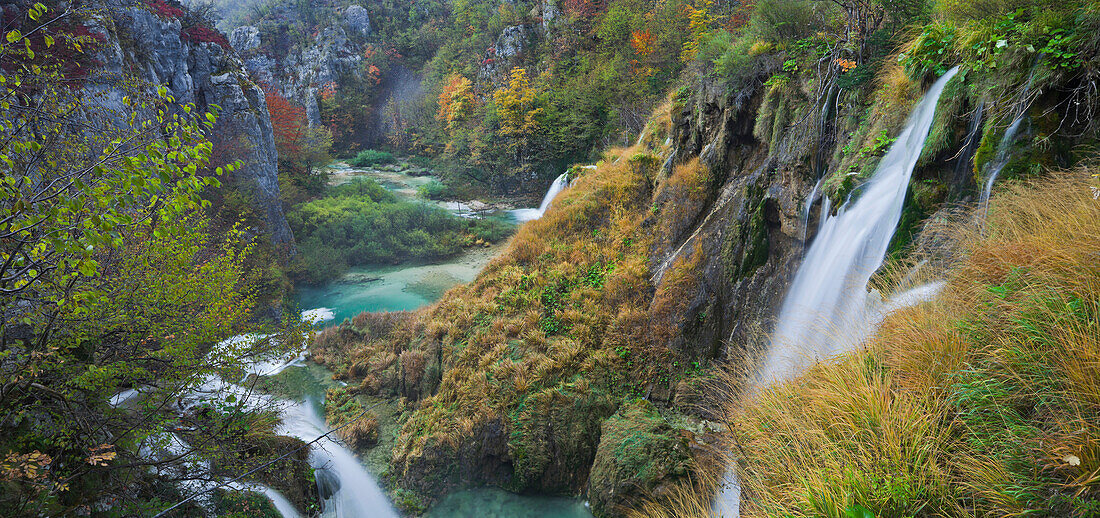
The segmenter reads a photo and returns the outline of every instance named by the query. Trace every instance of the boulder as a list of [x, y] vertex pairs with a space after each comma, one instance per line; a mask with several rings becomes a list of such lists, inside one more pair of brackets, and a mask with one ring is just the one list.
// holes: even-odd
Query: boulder
[[371, 33], [371, 24], [368, 12], [365, 8], [360, 5], [354, 4], [347, 7], [344, 16], [344, 23], [348, 33], [364, 37]]
[[688, 444], [681, 436], [680, 431], [671, 427], [648, 400], [639, 399], [624, 404], [616, 414], [604, 421], [601, 427], [601, 435], [594, 462], [589, 476], [588, 497], [593, 514], [599, 517], [622, 517], [626, 509], [638, 509], [646, 497], [660, 494], [680, 481], [688, 475], [693, 463]]
[[232, 47], [239, 52], [244, 52], [258, 48], [261, 43], [259, 29], [254, 26], [242, 26], [233, 30], [230, 36], [229, 40]]

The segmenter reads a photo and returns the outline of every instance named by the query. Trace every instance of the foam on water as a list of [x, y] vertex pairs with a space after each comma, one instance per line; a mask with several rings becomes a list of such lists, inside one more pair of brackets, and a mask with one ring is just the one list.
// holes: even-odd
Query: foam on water
[[569, 183], [568, 173], [564, 173], [556, 178], [547, 191], [540, 205], [537, 209], [532, 208], [522, 209], [518, 209], [510, 211], [516, 221], [521, 223], [538, 219], [542, 217], [551, 205], [554, 198], [561, 192], [568, 187]]

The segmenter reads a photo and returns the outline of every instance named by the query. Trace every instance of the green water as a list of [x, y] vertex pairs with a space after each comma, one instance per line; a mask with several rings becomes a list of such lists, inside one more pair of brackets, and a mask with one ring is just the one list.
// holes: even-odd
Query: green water
[[553, 497], [523, 496], [496, 489], [477, 489], [454, 493], [446, 496], [425, 514], [425, 518], [592, 518], [591, 514], [583, 502], [574, 499]]
[[342, 386], [332, 378], [332, 372], [323, 366], [307, 361], [288, 367], [275, 375], [262, 377], [257, 380], [257, 388], [267, 393], [292, 401], [310, 400], [316, 402], [323, 401], [327, 389]]
[[[334, 325], [362, 312], [414, 310], [435, 302], [449, 289], [460, 284], [472, 282], [493, 256], [500, 252], [502, 245], [473, 249], [449, 261], [436, 264], [356, 268], [334, 282], [316, 287], [301, 287], [298, 291], [298, 305], [303, 310], [326, 308], [332, 311], [334, 318], [319, 325]], [[582, 501], [566, 498], [515, 495], [502, 490], [489, 488], [457, 492], [444, 497], [425, 516], [435, 518], [592, 518], [591, 514]], [[329, 371], [318, 365], [309, 363], [301, 367], [292, 367], [273, 377], [269, 389], [291, 398], [308, 398], [315, 401], [323, 399], [325, 389], [336, 385]], [[417, 188], [430, 182], [433, 178], [426, 176], [413, 176], [399, 172], [353, 169], [344, 164], [333, 167], [332, 184], [339, 184], [361, 177], [373, 178], [386, 188], [407, 199], [425, 201], [418, 197]], [[388, 462], [388, 454], [367, 464], [377, 473]], [[508, 212], [496, 217], [511, 218]], [[451, 210], [457, 210], [445, 204], [439, 204]]]
[[471, 282], [490, 259], [501, 249], [496, 247], [473, 249], [446, 263], [410, 266], [355, 268], [339, 279], [323, 286], [299, 288], [298, 302], [300, 309], [330, 308], [335, 319], [325, 324], [339, 323], [362, 312], [414, 310], [438, 300], [447, 290], [460, 284]]

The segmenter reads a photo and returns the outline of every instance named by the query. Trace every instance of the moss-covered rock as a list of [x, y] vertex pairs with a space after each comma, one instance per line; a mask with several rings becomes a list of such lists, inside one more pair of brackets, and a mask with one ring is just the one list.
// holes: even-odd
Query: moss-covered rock
[[583, 489], [588, 468], [592, 464], [600, 440], [601, 422], [615, 411], [615, 404], [604, 392], [594, 389], [583, 392], [567, 386], [537, 392], [528, 398], [513, 414], [513, 423], [508, 449], [514, 463], [515, 475], [512, 489], [519, 491], [537, 491], [545, 493], [572, 494]]
[[649, 401], [639, 399], [623, 405], [617, 413], [602, 423], [601, 438], [589, 479], [588, 496], [594, 514], [601, 517], [620, 516], [623, 509], [637, 508], [643, 498], [662, 493], [663, 488], [669, 487], [688, 475], [693, 463], [687, 443], [673, 427], [666, 421]]

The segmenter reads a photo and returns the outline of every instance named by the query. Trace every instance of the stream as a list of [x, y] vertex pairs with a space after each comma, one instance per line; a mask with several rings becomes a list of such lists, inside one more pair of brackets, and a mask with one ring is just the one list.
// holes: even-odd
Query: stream
[[[481, 248], [473, 248], [450, 260], [439, 263], [355, 268], [331, 283], [314, 287], [303, 287], [298, 290], [298, 303], [304, 318], [313, 320], [317, 326], [331, 325], [353, 317], [361, 312], [414, 310], [435, 302], [450, 288], [473, 281], [479, 272], [504, 247], [503, 243]], [[324, 502], [324, 516], [351, 517], [396, 516], [368, 465], [378, 469], [377, 463], [364, 462], [336, 441], [323, 439], [324, 446], [313, 450], [314, 463], [319, 466], [317, 480]], [[585, 502], [576, 499], [517, 495], [498, 489], [483, 488], [453, 493], [444, 497], [424, 515], [435, 518], [592, 518]], [[309, 441], [328, 430], [320, 411], [326, 389], [336, 385], [327, 369], [299, 358], [274, 371], [278, 375], [273, 377], [283, 395], [299, 401], [285, 406], [283, 432]], [[470, 211], [470, 204], [433, 202], [420, 198], [417, 189], [433, 180], [422, 171], [407, 172], [391, 170], [359, 169], [336, 163], [332, 171], [331, 184], [345, 183], [359, 177], [371, 178], [401, 198], [435, 204], [464, 217], [506, 217], [518, 222], [537, 219], [550, 203], [547, 199], [536, 209]], [[564, 175], [553, 183], [547, 197], [551, 198], [566, 186]], [[281, 510], [286, 517], [297, 515]]]

